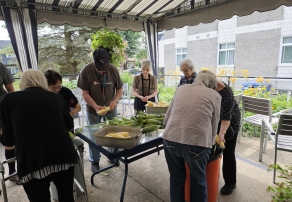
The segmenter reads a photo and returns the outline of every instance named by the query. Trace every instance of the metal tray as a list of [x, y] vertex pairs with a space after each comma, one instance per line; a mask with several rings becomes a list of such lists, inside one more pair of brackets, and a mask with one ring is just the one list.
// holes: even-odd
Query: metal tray
[[[96, 142], [98, 145], [103, 146], [117, 148], [127, 149], [131, 149], [135, 147], [139, 142], [141, 138], [142, 130], [142, 128], [135, 127], [119, 126], [107, 126], [99, 130], [94, 134]], [[104, 136], [112, 132], [114, 133], [119, 132], [129, 132], [130, 137], [132, 138], [120, 138], [106, 137]]]

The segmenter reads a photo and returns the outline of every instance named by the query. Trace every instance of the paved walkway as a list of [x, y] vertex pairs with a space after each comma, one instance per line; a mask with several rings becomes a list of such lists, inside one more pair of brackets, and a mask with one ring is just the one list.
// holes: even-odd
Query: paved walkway
[[[237, 163], [237, 176], [238, 180], [237, 187], [232, 195], [226, 196], [218, 195], [218, 202], [264, 202], [271, 201], [270, 194], [266, 192], [267, 185], [274, 186], [272, 180], [273, 172], [267, 172], [267, 166], [273, 163], [273, 156], [274, 148], [273, 143], [269, 141], [266, 153], [264, 154], [262, 163], [258, 162], [259, 144], [259, 138], [253, 138], [243, 137], [238, 145], [236, 149]], [[169, 202], [169, 175], [166, 163], [163, 150], [160, 155], [153, 154], [130, 164], [129, 167], [129, 172], [124, 201], [129, 202]], [[124, 173], [124, 165], [121, 163], [120, 167], [114, 168], [94, 177], [96, 186], [91, 186], [90, 181], [91, 171], [88, 159], [88, 147], [85, 143], [86, 151], [84, 159], [84, 168], [89, 198], [89, 202], [118, 202]], [[29, 202], [23, 190], [22, 186], [16, 185], [9, 181], [5, 183], [8, 189], [8, 194], [9, 202]], [[291, 163], [291, 153], [285, 152], [279, 152], [278, 157], [278, 162], [283, 165]], [[109, 163], [106, 158], [102, 156], [100, 165], [105, 168]], [[4, 148], [0, 144], [0, 160], [4, 160]], [[222, 174], [219, 181], [219, 189], [223, 186]], [[120, 112], [123, 110], [119, 104], [118, 111]], [[127, 109], [126, 113], [129, 113], [129, 109]], [[80, 197], [78, 201], [82, 201]]]

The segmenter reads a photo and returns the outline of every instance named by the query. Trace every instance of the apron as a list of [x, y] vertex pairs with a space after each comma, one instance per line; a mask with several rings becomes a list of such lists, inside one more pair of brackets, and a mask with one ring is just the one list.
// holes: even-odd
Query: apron
[[[145, 110], [145, 106], [147, 103], [148, 102], [143, 102], [140, 98], [136, 97], [135, 96], [134, 105], [134, 109], [137, 111], [143, 111]], [[141, 74], [142, 84], [142, 96], [144, 97], [148, 95], [150, 95], [150, 74], [148, 75], [149, 79], [148, 89], [148, 93], [149, 94], [145, 95], [144, 90], [144, 81], [143, 83], [144, 77], [143, 79], [143, 74]], [[147, 100], [149, 101], [155, 102], [155, 97], [151, 98]]]

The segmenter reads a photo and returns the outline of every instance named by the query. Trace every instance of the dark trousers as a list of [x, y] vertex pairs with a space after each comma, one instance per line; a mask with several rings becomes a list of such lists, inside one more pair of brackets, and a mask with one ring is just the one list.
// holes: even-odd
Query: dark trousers
[[54, 173], [51, 174], [45, 178], [41, 179], [33, 179], [23, 184], [24, 189], [27, 195], [30, 202], [51, 202], [50, 192], [49, 187], [50, 189], [50, 182], [53, 181], [56, 186], [58, 192], [58, 196], [59, 202], [74, 202], [73, 193], [74, 168], [75, 167], [71, 167], [67, 170], [64, 170]]
[[236, 183], [236, 162], [235, 151], [237, 140], [238, 132], [240, 131], [236, 130], [238, 131], [234, 131], [234, 138], [225, 142], [225, 148], [223, 151], [223, 165], [222, 167], [223, 177], [225, 181], [225, 184], [230, 185], [235, 185]]
[[164, 151], [170, 175], [170, 196], [171, 202], [184, 202], [185, 200], [184, 193], [185, 195], [185, 186], [186, 174], [185, 161], [188, 165], [190, 170], [190, 185], [191, 190], [190, 201], [193, 202], [207, 202], [207, 189], [206, 172], [206, 168], [211, 148], [207, 148], [198, 146], [186, 145], [165, 140], [163, 141], [164, 147]]

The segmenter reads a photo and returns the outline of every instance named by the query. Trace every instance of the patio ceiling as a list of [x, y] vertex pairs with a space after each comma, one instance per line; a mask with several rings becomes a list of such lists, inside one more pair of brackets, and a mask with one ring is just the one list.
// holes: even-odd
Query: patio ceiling
[[135, 31], [139, 31], [143, 30], [143, 22], [151, 22], [158, 23], [158, 30], [178, 28], [188, 25], [195, 25], [201, 22], [206, 23], [212, 22], [217, 19], [222, 20], [227, 19], [235, 15], [241, 16], [250, 14], [255, 11], [261, 12], [275, 9], [282, 5], [292, 6], [292, 0], [19, 0], [0, 0], [2, 5], [25, 8], [30, 5], [34, 6], [37, 13], [37, 23], [46, 22], [57, 25], [63, 24], [67, 23], [74, 26], [81, 26], [86, 25], [93, 28], [103, 27], [106, 26], [111, 29], [117, 28], [123, 30], [127, 30], [131, 29]]

